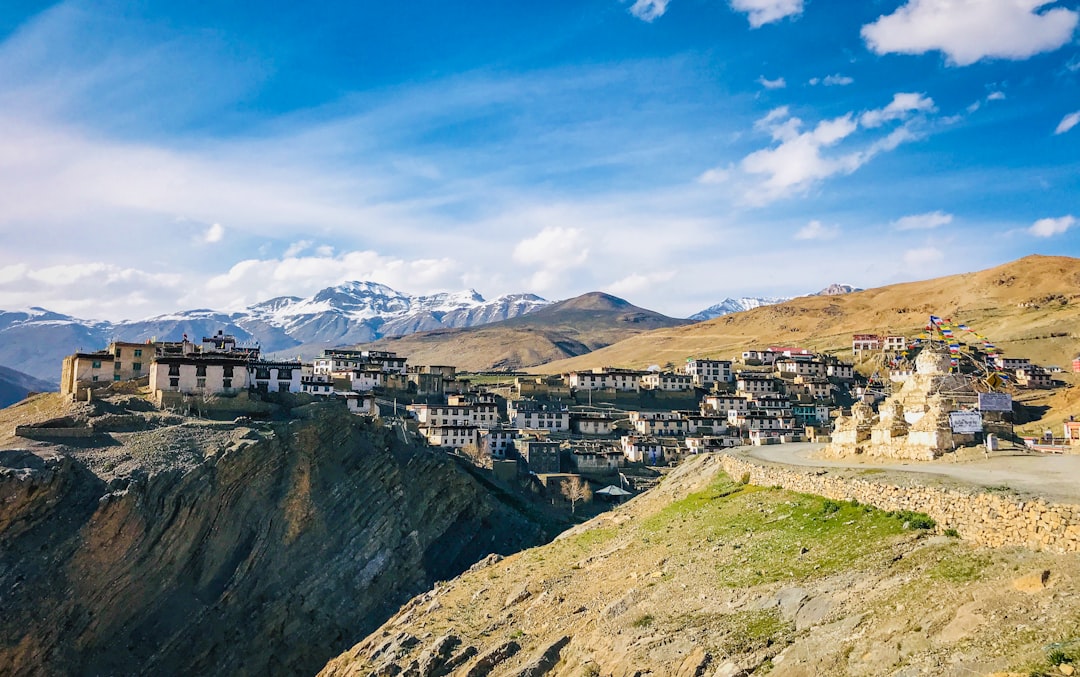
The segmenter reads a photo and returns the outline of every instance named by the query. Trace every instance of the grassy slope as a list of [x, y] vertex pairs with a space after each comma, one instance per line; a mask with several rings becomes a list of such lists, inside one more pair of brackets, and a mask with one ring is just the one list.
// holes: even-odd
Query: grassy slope
[[1067, 367], [1080, 348], [1077, 332], [1080, 325], [1080, 258], [1031, 256], [988, 270], [872, 289], [841, 296], [803, 297], [778, 305], [765, 307], [696, 324], [653, 331], [576, 358], [553, 362], [529, 370], [541, 373], [556, 373], [609, 365], [636, 367], [672, 362], [677, 364], [689, 357], [714, 357], [728, 359], [748, 348], [773, 344], [796, 345], [833, 352], [849, 352], [852, 333], [898, 333], [911, 336], [920, 332], [932, 314], [962, 322], [994, 341], [1006, 354], [1029, 357], [1038, 362]]
[[[1077, 587], [1080, 565], [1075, 557], [977, 549], [951, 538], [931, 538], [904, 528], [901, 520], [873, 509], [775, 489], [739, 485], [722, 474], [708, 457], [695, 457], [653, 491], [549, 544], [471, 571], [410, 604], [378, 632], [328, 666], [328, 674], [366, 673], [382, 663], [373, 650], [403, 633], [422, 640], [397, 659], [400, 666], [422, 657], [434, 638], [452, 635], [461, 640], [458, 651], [475, 646], [479, 655], [512, 641], [522, 649], [492, 674], [515, 674], [561, 637], [570, 638], [552, 675], [633, 674], [634, 669], [657, 674], [711, 674], [728, 660], [756, 674], [891, 674], [902, 665], [924, 670], [924, 674], [984, 674], [998, 669], [1048, 669], [1047, 643], [1078, 638]], [[1021, 575], [1050, 570], [1049, 589], [1031, 593], [1018, 592], [1010, 583]]]

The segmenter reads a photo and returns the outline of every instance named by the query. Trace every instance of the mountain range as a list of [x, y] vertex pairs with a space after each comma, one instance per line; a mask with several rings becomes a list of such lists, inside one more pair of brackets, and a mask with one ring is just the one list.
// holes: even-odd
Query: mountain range
[[412, 363], [453, 365], [467, 371], [515, 370], [584, 354], [654, 330], [692, 324], [691, 320], [673, 318], [634, 305], [620, 298], [600, 292], [591, 292], [574, 298], [551, 304], [527, 314], [506, 320], [467, 328], [419, 332], [403, 336], [384, 338], [364, 346], [377, 349], [390, 350], [408, 356]]
[[324, 289], [309, 298], [282, 296], [258, 303], [238, 312], [226, 313], [208, 309], [195, 309], [133, 321], [112, 322], [81, 319], [37, 307], [19, 311], [0, 311], [0, 365], [15, 367], [31, 376], [58, 383], [62, 358], [77, 350], [103, 349], [110, 341], [178, 340], [185, 334], [196, 340], [223, 330], [246, 342], [259, 342], [264, 352], [315, 355], [323, 347], [368, 342], [387, 336], [395, 336], [421, 331], [467, 327], [513, 318], [547, 306], [549, 301], [532, 294], [510, 294], [488, 301], [475, 291], [412, 296], [373, 282], [349, 282]]
[[790, 300], [790, 297], [743, 297], [739, 298], [726, 298], [722, 301], [690, 316], [689, 319], [696, 321], [704, 321], [709, 320], [732, 313], [741, 312], [768, 305], [780, 303]]

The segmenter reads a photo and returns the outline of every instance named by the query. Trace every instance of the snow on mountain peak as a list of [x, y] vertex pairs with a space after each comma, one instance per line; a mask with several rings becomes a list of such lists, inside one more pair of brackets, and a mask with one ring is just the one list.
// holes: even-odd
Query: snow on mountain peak
[[721, 302], [692, 315], [689, 319], [697, 321], [704, 321], [732, 313], [741, 312], [764, 306], [777, 304], [790, 300], [790, 298], [778, 297], [742, 297], [737, 299], [727, 298]]

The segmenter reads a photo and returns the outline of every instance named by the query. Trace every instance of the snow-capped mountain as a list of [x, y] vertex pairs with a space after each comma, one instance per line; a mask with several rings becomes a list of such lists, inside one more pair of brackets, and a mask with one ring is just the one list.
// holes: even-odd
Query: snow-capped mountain
[[718, 303], [690, 316], [689, 319], [697, 321], [703, 321], [733, 313], [745, 311], [760, 307], [785, 302], [791, 298], [773, 297], [743, 297], [738, 299], [728, 298]]
[[134, 321], [112, 322], [84, 320], [38, 308], [9, 312], [0, 310], [0, 365], [15, 367], [41, 379], [58, 381], [62, 357], [75, 351], [103, 349], [109, 341], [179, 340], [185, 333], [196, 340], [222, 330], [246, 342], [258, 342], [266, 353], [289, 351], [306, 345], [305, 353], [318, 351], [310, 344], [333, 346], [366, 342], [386, 336], [399, 336], [419, 331], [473, 326], [516, 317], [549, 305], [545, 299], [532, 294], [511, 294], [488, 301], [474, 290], [413, 296], [373, 282], [349, 282], [322, 290], [308, 298], [284, 296], [257, 303], [239, 312], [228, 313], [207, 309], [188, 310]]

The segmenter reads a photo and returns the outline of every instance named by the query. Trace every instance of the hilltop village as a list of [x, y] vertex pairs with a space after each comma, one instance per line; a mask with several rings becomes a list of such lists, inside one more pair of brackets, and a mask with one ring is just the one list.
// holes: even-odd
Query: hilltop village
[[[394, 352], [333, 348], [311, 361], [263, 359], [258, 345], [245, 345], [221, 331], [198, 342], [115, 342], [102, 351], [70, 354], [63, 362], [61, 393], [74, 400], [93, 399], [95, 392], [125, 384], [140, 388], [158, 408], [222, 415], [264, 416], [271, 401], [335, 400], [357, 415], [380, 418], [420, 444], [463, 454], [507, 480], [527, 473], [543, 478], [579, 474], [595, 480], [632, 484], [624, 472], [629, 467], [674, 465], [688, 455], [738, 446], [806, 441], [831, 442], [840, 452], [863, 453], [866, 442], [897, 441], [924, 412], [932, 412], [931, 443], [895, 455], [931, 459], [959, 443], [980, 442], [983, 431], [1005, 438], [1011, 436], [1011, 397], [980, 397], [973, 384], [992, 390], [975, 377], [960, 377], [959, 360], [942, 349], [943, 361], [924, 360], [922, 369], [904, 355], [923, 340], [861, 334], [852, 337], [852, 355], [882, 367], [867, 379], [850, 362], [790, 345], [749, 349], [730, 359], [688, 358], [685, 363], [641, 370], [607, 367], [552, 376], [460, 374], [452, 365], [413, 365]], [[1025, 359], [981, 354], [990, 386], [1010, 382], [1023, 389], [1052, 387], [1051, 373]], [[916, 409], [911, 394], [903, 396], [909, 412], [885, 399], [895, 387], [903, 393], [908, 381], [922, 383]], [[1032, 445], [1067, 445], [1080, 439], [1080, 427], [1069, 422], [1060, 438], [1029, 440]], [[977, 425], [960, 423], [964, 409], [976, 413]], [[953, 380], [918, 373], [956, 374]], [[884, 400], [880, 417], [871, 406]], [[946, 382], [951, 383], [949, 393], [938, 393]], [[902, 441], [917, 439], [917, 430]]]

